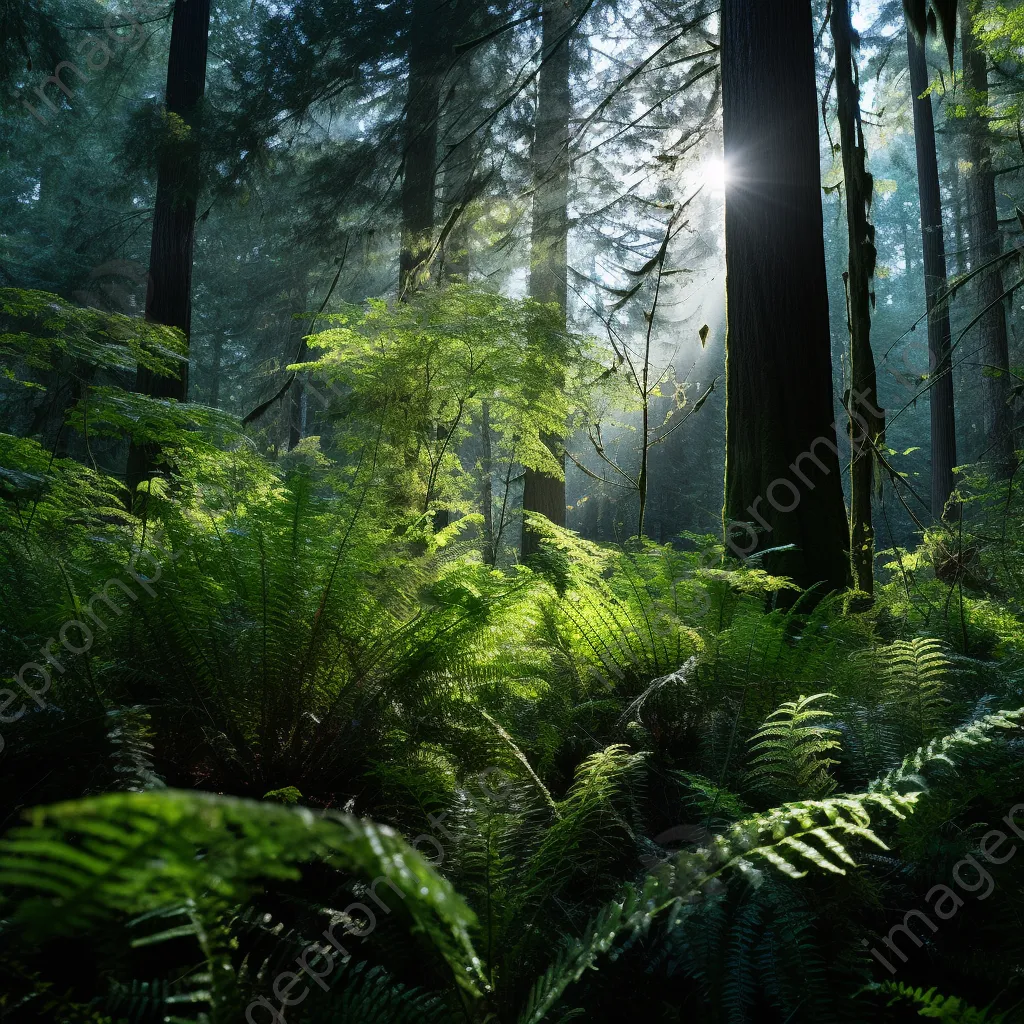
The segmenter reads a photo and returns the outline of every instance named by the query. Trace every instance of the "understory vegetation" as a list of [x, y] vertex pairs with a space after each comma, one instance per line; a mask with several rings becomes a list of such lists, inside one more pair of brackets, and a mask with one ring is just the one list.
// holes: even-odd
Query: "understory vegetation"
[[0, 0], [0, 1024], [908, 1024], [1024, 1024], [1024, 0]]
[[[873, 605], [848, 594], [797, 593], [789, 581], [727, 557], [719, 538], [683, 534], [675, 544], [599, 545], [533, 516], [541, 549], [524, 564], [489, 549], [479, 514], [440, 523], [416, 483], [396, 502], [395, 459], [421, 484], [433, 468], [389, 449], [373, 431], [353, 430], [344, 459], [329, 459], [312, 440], [276, 462], [259, 454], [231, 417], [106, 388], [84, 396], [69, 416], [93, 445], [132, 429], [138, 442], [158, 440], [172, 475], [147, 482], [128, 512], [123, 484], [103, 470], [12, 435], [0, 435], [3, 663], [24, 666], [4, 696], [1, 1010], [8, 1021], [517, 1021], [586, 1019], [896, 1021], [922, 1014], [952, 1021], [1021, 1020], [1019, 896], [1024, 856], [978, 871], [960, 866], [959, 912], [894, 936], [905, 963], [883, 940], [971, 855], [987, 831], [1001, 827], [1014, 843], [1024, 830], [1021, 579], [1020, 486], [962, 475], [963, 520], [928, 532], [917, 550], [892, 550]], [[115, 341], [86, 322], [78, 356], [97, 359]], [[45, 296], [8, 296], [8, 317], [45, 307]], [[152, 359], [173, 357], [152, 338]]]

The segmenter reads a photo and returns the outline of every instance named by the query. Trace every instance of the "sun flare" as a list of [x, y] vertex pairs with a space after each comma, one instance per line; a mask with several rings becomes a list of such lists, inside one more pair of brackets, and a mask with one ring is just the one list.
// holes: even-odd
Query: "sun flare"
[[723, 195], [729, 178], [725, 160], [721, 157], [712, 157], [703, 162], [703, 181], [712, 192]]

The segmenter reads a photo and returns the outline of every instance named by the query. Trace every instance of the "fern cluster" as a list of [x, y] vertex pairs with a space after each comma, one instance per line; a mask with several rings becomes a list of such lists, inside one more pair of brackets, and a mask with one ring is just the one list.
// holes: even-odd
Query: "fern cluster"
[[[992, 532], [1017, 495], [979, 482], [972, 556], [947, 533], [929, 535], [919, 552], [894, 551], [894, 573], [871, 609], [837, 595], [813, 602], [761, 568], [729, 564], [717, 539], [687, 535], [674, 544], [596, 545], [537, 518], [542, 550], [526, 567], [496, 553], [482, 515], [440, 520], [436, 504], [394, 499], [405, 459], [421, 499], [446, 405], [432, 404], [383, 450], [366, 429], [269, 460], [230, 416], [130, 395], [104, 376], [89, 377], [63, 416], [82, 449], [0, 434], [0, 653], [12, 669], [50, 655], [60, 662], [45, 700], [4, 725], [0, 1016], [13, 1021], [229, 1021], [282, 1009], [282, 978], [297, 976], [303, 1020], [523, 1022], [646, 1015], [654, 1021], [900, 1021], [907, 1012], [951, 1020], [1022, 1020], [1019, 931], [1011, 898], [947, 924], [889, 988], [868, 951], [1024, 794], [1018, 539]], [[177, 340], [31, 296], [3, 294], [4, 341], [22, 382], [39, 383], [62, 358], [113, 373], [125, 359], [172, 363]], [[378, 367], [365, 339], [383, 337], [391, 358], [416, 362], [410, 310], [380, 311], [331, 328], [322, 367], [363, 388]], [[480, 324], [490, 314], [527, 343], [545, 318], [543, 309], [430, 309], [456, 401], [458, 354], [488, 344]], [[103, 447], [128, 437], [161, 446], [169, 471], [134, 496], [105, 467]], [[71, 657], [62, 624], [91, 621], [90, 608], [103, 614], [89, 650]], [[114, 580], [135, 581], [135, 595], [111, 606], [93, 601]], [[1018, 857], [999, 869], [999, 891], [1016, 892], [1023, 880]], [[138, 582], [139, 558], [158, 549], [164, 556]], [[510, 446], [517, 429], [512, 408], [503, 411]], [[452, 512], [461, 479], [438, 501]], [[361, 361], [329, 367], [354, 346]]]

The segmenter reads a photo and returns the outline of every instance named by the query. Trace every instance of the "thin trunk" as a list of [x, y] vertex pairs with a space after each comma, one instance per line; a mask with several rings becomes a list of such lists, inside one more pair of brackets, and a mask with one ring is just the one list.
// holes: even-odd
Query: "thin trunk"
[[[650, 426], [650, 397], [645, 395], [642, 412], [642, 439], [641, 462], [637, 483], [639, 498], [638, 529], [637, 536], [642, 539], [644, 535], [648, 493], [649, 463], [650, 446], [648, 442]], [[647, 370], [645, 366], [644, 378], [646, 387]]]
[[441, 87], [445, 63], [445, 51], [438, 22], [440, 14], [436, 0], [414, 0], [410, 32], [408, 86], [406, 107], [402, 194], [402, 234], [400, 260], [399, 297], [404, 300], [423, 284], [429, 272], [429, 259], [434, 243], [438, 129]]
[[214, 408], [220, 408], [221, 398], [221, 383], [223, 359], [223, 332], [217, 331], [213, 346], [213, 355], [211, 367], [211, 380], [210, 405]]
[[289, 426], [288, 451], [294, 450], [302, 440], [304, 433], [304, 402], [305, 396], [304, 387], [301, 381], [296, 379], [290, 390], [289, 415], [288, 428]]
[[[573, 5], [565, 0], [546, 0], [543, 6], [542, 27], [542, 64], [538, 78], [538, 93], [533, 154], [534, 194], [529, 288], [530, 296], [540, 302], [557, 304], [565, 314], [568, 293], [567, 279], [568, 204], [570, 175], [569, 128], [572, 102], [570, 85], [571, 35], [574, 14]], [[523, 510], [541, 514], [557, 525], [564, 526], [566, 521], [565, 480], [527, 469], [524, 477]], [[523, 529], [522, 552], [524, 557], [537, 551], [538, 539], [534, 533]], [[565, 461], [560, 451], [563, 439], [552, 436], [543, 438], [564, 469]]]
[[811, 5], [805, 0], [724, 0], [722, 11], [722, 70], [725, 155], [728, 172], [725, 206], [727, 288], [727, 452], [725, 513], [729, 546], [738, 555], [791, 544], [794, 549], [769, 556], [768, 567], [806, 587], [821, 583], [829, 590], [847, 587], [850, 572], [849, 537], [835, 434], [831, 348], [820, 177], [815, 52]]
[[[962, 0], [960, 5], [965, 92], [968, 104], [967, 140], [970, 165], [966, 180], [972, 269], [978, 269], [999, 255], [1002, 248], [998, 225], [995, 182], [987, 120], [989, 98], [987, 57], [975, 38], [969, 2]], [[997, 476], [1008, 477], [1015, 467], [1013, 420], [1010, 404], [1011, 382], [1009, 370], [1009, 351], [1002, 277], [999, 267], [993, 267], [980, 277], [976, 292], [979, 310], [986, 310], [980, 322], [986, 459], [993, 464]]]
[[[436, 0], [414, 0], [410, 33], [408, 87], [405, 117], [405, 142], [402, 193], [402, 230], [399, 283], [399, 300], [406, 301], [428, 281], [435, 232], [439, 121], [441, 98], [441, 87], [448, 55], [439, 21], [440, 14]], [[447, 439], [447, 431], [441, 423], [435, 423], [433, 429], [441, 460]], [[433, 524], [436, 531], [448, 527], [450, 518], [448, 511], [440, 510], [434, 513]], [[432, 497], [433, 485], [441, 467], [432, 465], [426, 498], [428, 505]]]
[[[180, 329], [188, 340], [191, 328], [191, 297], [197, 199], [201, 183], [199, 171], [200, 148], [198, 114], [205, 90], [211, 2], [207, 0], [176, 0], [173, 14], [165, 98], [166, 124], [159, 161], [157, 190], [152, 233], [146, 312], [146, 320]], [[186, 401], [188, 386], [187, 363], [175, 376], [161, 377], [139, 367], [135, 389], [142, 395]], [[152, 445], [132, 445], [129, 450], [127, 480], [131, 491], [152, 472], [158, 454]]]
[[910, 238], [905, 205], [901, 202], [899, 207], [900, 211], [900, 219], [905, 268], [905, 272], [908, 276], [912, 269], [912, 259], [910, 249]]
[[876, 263], [875, 232], [869, 217], [874, 182], [866, 169], [866, 154], [861, 117], [859, 80], [853, 53], [853, 33], [848, 0], [833, 0], [832, 31], [836, 49], [836, 85], [846, 197], [849, 244], [848, 297], [850, 342], [851, 390], [848, 400], [851, 422], [851, 477], [850, 542], [854, 585], [865, 594], [873, 594], [874, 539], [872, 517], [874, 447], [884, 433], [884, 416], [879, 416], [875, 363], [870, 340], [872, 299], [871, 286]]
[[929, 79], [924, 46], [908, 25], [907, 38], [915, 133], [928, 327], [932, 463], [931, 482], [931, 512], [938, 520], [946, 514], [946, 505], [954, 488], [954, 467], [956, 463], [956, 445], [950, 321], [947, 301], [938, 302], [947, 290], [947, 274], [935, 134], [931, 97], [927, 94]]
[[955, 263], [957, 276], [967, 273], [967, 261], [965, 227], [961, 201], [962, 185], [959, 169], [959, 156], [955, 153], [950, 161], [950, 170], [949, 175], [956, 249]]
[[[441, 199], [442, 217], [447, 233], [440, 248], [440, 275], [444, 281], [467, 284], [471, 268], [470, 253], [470, 226], [466, 209], [474, 191], [473, 183], [477, 149], [475, 135], [459, 145], [447, 145], [442, 178]], [[448, 133], [459, 133], [464, 129], [457, 105], [465, 101], [468, 93], [467, 81], [463, 78], [456, 80], [447, 94], [445, 102], [449, 117]]]
[[481, 418], [481, 499], [484, 521], [484, 545], [483, 556], [485, 564], [495, 565], [497, 557], [493, 523], [493, 462], [490, 421], [490, 405], [485, 400], [482, 404]]

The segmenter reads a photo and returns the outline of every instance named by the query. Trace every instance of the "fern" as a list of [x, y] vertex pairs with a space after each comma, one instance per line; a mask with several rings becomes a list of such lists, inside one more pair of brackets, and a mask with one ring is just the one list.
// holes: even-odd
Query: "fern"
[[134, 792], [163, 788], [165, 781], [156, 773], [151, 757], [154, 748], [149, 716], [145, 708], [136, 706], [107, 712], [112, 723], [107, 736], [114, 749], [113, 755], [115, 780], [114, 788]]
[[208, 918], [205, 909], [244, 903], [270, 879], [296, 879], [301, 864], [314, 859], [371, 877], [386, 876], [402, 892], [402, 906], [444, 956], [462, 985], [475, 992], [482, 981], [469, 937], [474, 917], [450, 886], [390, 830], [340, 814], [316, 815], [307, 810], [171, 790], [104, 796], [32, 811], [28, 828], [14, 829], [0, 844], [0, 883], [8, 893], [14, 888], [25, 893], [15, 909], [14, 920], [32, 939], [68, 935], [86, 929], [117, 913], [136, 913], [177, 905], [188, 905], [200, 941], [217, 945], [216, 931], [227, 927], [219, 912]]
[[519, 1024], [539, 1024], [561, 996], [622, 934], [647, 930], [658, 917], [668, 911], [668, 928], [675, 927], [688, 900], [721, 890], [721, 879], [735, 873], [754, 882], [759, 878], [755, 862], [761, 859], [791, 878], [803, 878], [811, 867], [842, 876], [855, 862], [845, 847], [852, 841], [867, 842], [886, 850], [886, 845], [872, 829], [871, 810], [881, 809], [901, 819], [912, 811], [918, 794], [866, 794], [787, 804], [734, 825], [707, 850], [681, 854], [652, 871], [639, 890], [629, 886], [623, 898], [608, 904], [594, 919], [581, 939], [568, 940], [558, 957], [534, 985]]
[[909, 1004], [917, 1008], [917, 1016], [943, 1021], [949, 1024], [1000, 1024], [1006, 1019], [1004, 1014], [989, 1015], [990, 1008], [980, 1010], [966, 1003], [958, 997], [943, 996], [933, 987], [926, 991], [920, 988], [913, 988], [902, 983], [887, 982], [875, 987], [878, 992], [891, 997], [888, 1002], [889, 1007], [901, 1003]]
[[992, 742], [1001, 730], [1019, 730], [1024, 719], [1024, 708], [1002, 711], [986, 715], [939, 739], [933, 739], [907, 756], [899, 767], [888, 772], [871, 784], [870, 790], [874, 792], [893, 792], [910, 787], [921, 789], [927, 786], [927, 776], [956, 768], [956, 759]]
[[944, 645], [941, 641], [926, 637], [915, 637], [909, 640], [901, 640], [876, 650], [875, 656], [884, 673], [887, 699], [902, 712], [908, 737], [914, 742], [921, 743], [937, 733], [943, 726], [949, 701], [943, 693], [951, 664]]
[[838, 761], [827, 756], [830, 751], [839, 749], [838, 730], [821, 725], [821, 720], [831, 718], [829, 712], [815, 705], [833, 694], [821, 693], [786, 702], [771, 715], [750, 740], [751, 765], [747, 778], [752, 785], [784, 799], [804, 792], [813, 798], [825, 796], [834, 790], [836, 784], [828, 769]]

